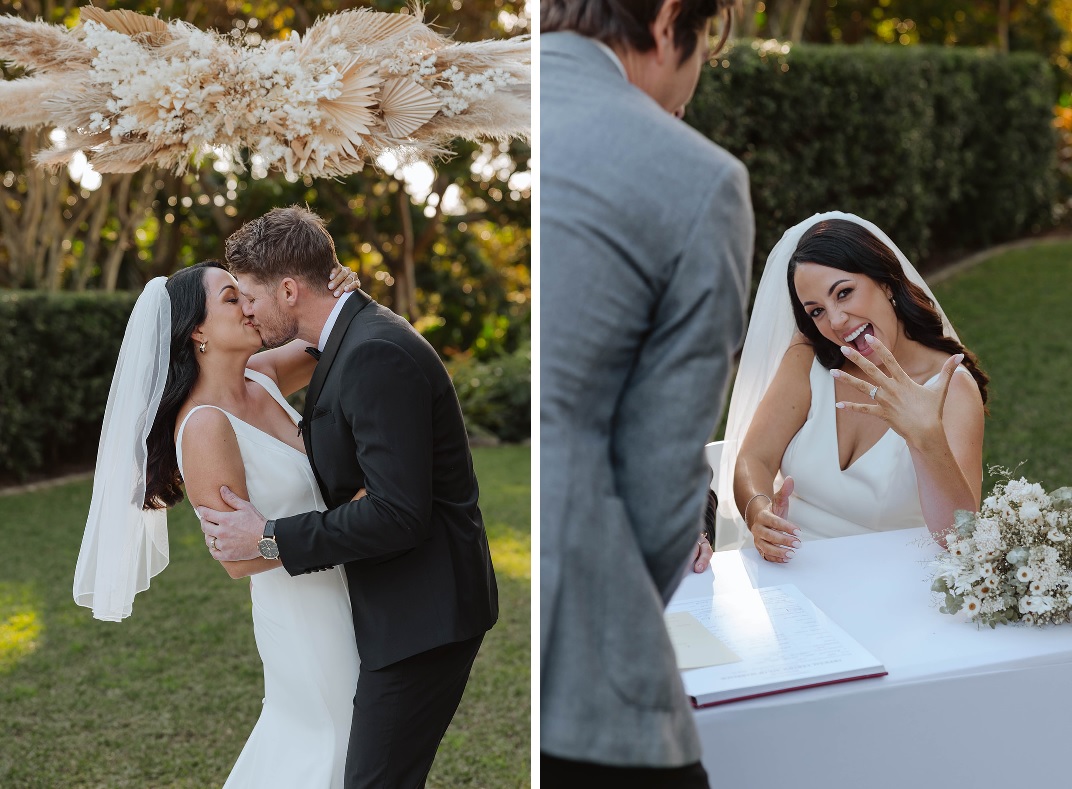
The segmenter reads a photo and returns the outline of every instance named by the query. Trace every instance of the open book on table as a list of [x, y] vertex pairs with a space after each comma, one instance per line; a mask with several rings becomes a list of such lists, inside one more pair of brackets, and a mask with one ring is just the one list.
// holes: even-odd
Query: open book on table
[[696, 708], [837, 682], [882, 676], [887, 673], [882, 663], [823, 613], [792, 584], [734, 592], [672, 603], [667, 609], [667, 621], [685, 688]]

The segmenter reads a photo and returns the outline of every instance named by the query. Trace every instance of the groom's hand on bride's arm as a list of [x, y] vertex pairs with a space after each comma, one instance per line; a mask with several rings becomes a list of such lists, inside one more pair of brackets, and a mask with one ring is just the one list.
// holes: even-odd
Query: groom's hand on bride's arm
[[198, 508], [202, 529], [208, 541], [214, 537], [216, 549], [212, 551], [213, 557], [221, 561], [237, 561], [261, 558], [258, 544], [262, 537], [267, 519], [249, 502], [232, 492], [226, 485], [220, 489], [220, 496], [225, 504], [233, 508], [233, 512], [222, 512], [206, 507]]

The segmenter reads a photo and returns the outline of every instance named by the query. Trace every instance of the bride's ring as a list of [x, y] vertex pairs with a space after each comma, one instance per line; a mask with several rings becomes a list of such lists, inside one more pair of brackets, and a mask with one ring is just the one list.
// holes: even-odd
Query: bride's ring
[[213, 536], [211, 544], [211, 548], [218, 551], [219, 549], [217, 544], [217, 540], [216, 536]]
[[879, 389], [878, 385], [873, 385], [869, 392], [869, 397], [874, 400]]

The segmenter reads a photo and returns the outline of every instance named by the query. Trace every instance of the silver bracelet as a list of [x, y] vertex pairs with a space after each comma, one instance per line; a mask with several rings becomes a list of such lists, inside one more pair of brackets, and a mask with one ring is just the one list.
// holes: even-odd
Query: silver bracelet
[[773, 502], [770, 497], [763, 493], [757, 493], [748, 500], [742, 514], [747, 528], [751, 532], [752, 526], [748, 523], [747, 514], [750, 504], [758, 497], [766, 498], [773, 508]]

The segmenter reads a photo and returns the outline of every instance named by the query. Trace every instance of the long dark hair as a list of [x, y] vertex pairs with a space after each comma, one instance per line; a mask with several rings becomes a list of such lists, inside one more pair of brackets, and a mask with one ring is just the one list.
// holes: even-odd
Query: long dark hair
[[174, 435], [177, 415], [198, 378], [200, 370], [194, 354], [194, 344], [190, 335], [207, 319], [207, 300], [204, 278], [206, 270], [210, 268], [226, 269], [219, 261], [208, 260], [181, 270], [170, 277], [165, 285], [171, 304], [171, 330], [170, 359], [167, 379], [156, 418], [147, 438], [147, 476], [144, 509], [161, 509], [173, 506], [183, 500], [182, 479], [177, 462]]
[[989, 378], [979, 365], [976, 357], [957, 341], [945, 335], [942, 319], [933, 302], [919, 286], [909, 280], [894, 252], [863, 226], [849, 220], [831, 219], [817, 223], [805, 232], [789, 262], [787, 278], [796, 325], [813, 347], [818, 360], [827, 369], [841, 368], [846, 360], [838, 345], [823, 336], [802, 305], [796, 291], [794, 277], [797, 266], [804, 263], [813, 263], [867, 276], [890, 291], [894, 312], [904, 328], [905, 336], [928, 347], [950, 354], [964, 353], [963, 363], [977, 383], [985, 406], [988, 397], [987, 388]]

